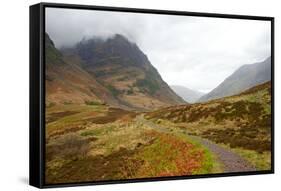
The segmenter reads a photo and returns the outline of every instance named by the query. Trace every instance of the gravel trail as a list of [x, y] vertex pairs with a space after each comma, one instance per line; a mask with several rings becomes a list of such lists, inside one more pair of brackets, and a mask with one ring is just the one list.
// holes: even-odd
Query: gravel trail
[[[223, 166], [224, 170], [225, 173], [234, 172], [241, 172], [256, 171], [256, 169], [247, 161], [237, 154], [228, 149], [214, 143], [206, 139], [201, 138], [197, 136], [186, 135], [190, 138], [200, 143], [216, 156], [219, 161]], [[141, 115], [137, 117], [137, 121], [139, 122], [147, 125], [162, 132], [168, 132], [170, 131], [166, 128], [160, 125], [154, 123], [148, 120], [144, 120], [143, 115]]]
[[212, 142], [202, 138], [195, 136], [188, 136], [195, 140], [199, 142], [206, 147], [213, 153], [217, 156], [218, 160], [224, 165], [224, 172], [241, 172], [252, 171], [256, 171], [256, 169], [247, 161], [242, 158], [237, 154], [223, 147], [213, 143]]

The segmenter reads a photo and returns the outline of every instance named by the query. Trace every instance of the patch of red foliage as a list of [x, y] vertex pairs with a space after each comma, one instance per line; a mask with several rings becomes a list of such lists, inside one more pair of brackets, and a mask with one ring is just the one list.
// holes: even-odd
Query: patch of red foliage
[[[177, 156], [174, 160], [175, 164], [176, 164], [177, 170], [176, 172], [165, 173], [161, 173], [160, 176], [173, 176], [190, 175], [196, 170], [200, 168], [204, 156], [203, 155], [203, 150], [195, 148], [194, 149], [194, 145], [191, 144], [181, 140], [172, 135], [166, 134], [168, 135], [161, 136], [161, 140], [165, 143], [171, 145], [171, 150], [168, 151], [173, 153], [175, 149], [178, 152]], [[169, 156], [169, 153], [167, 153], [167, 156]]]

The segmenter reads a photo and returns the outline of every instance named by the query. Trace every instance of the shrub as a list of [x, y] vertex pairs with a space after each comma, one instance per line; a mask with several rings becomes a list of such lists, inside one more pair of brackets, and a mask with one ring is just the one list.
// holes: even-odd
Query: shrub
[[108, 85], [106, 86], [109, 91], [111, 92], [114, 97], [118, 96], [121, 92], [113, 86], [112, 85]]
[[73, 103], [70, 101], [64, 101], [63, 104], [65, 105], [69, 105]]
[[48, 108], [52, 107], [56, 105], [54, 102], [49, 102], [51, 103], [46, 104], [46, 108]]
[[51, 160], [56, 157], [60, 157], [68, 159], [75, 159], [78, 157], [85, 157], [90, 149], [89, 140], [83, 139], [82, 139], [78, 136], [74, 134], [67, 134], [62, 137], [58, 139], [56, 143], [51, 145], [47, 145], [46, 149], [46, 153], [47, 161]]
[[139, 87], [142, 92], [147, 92], [151, 94], [155, 94], [158, 89], [159, 91], [160, 87], [157, 81], [150, 76], [147, 76], [143, 79], [139, 79], [135, 82], [134, 86], [135, 86]]
[[127, 91], [128, 96], [129, 95], [133, 94], [133, 89], [130, 85], [130, 89], [128, 90]]
[[93, 101], [95, 100], [91, 101], [87, 101], [86, 99], [85, 104], [88, 105], [100, 105], [102, 104], [98, 101]]

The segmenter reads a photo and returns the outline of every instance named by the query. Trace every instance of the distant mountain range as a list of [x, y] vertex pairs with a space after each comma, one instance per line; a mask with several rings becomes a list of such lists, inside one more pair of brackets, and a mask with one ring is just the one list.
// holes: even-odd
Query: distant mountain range
[[186, 87], [178, 85], [172, 85], [169, 87], [171, 87], [173, 91], [187, 102], [190, 103], [195, 103], [198, 99], [204, 95], [204, 93], [198, 91], [192, 90]]
[[202, 96], [198, 101], [201, 102], [219, 98], [234, 95], [239, 93], [254, 86], [258, 85], [271, 80], [271, 56], [263, 61], [258, 63], [251, 64], [245, 65], [242, 66], [238, 69], [231, 75], [227, 78], [219, 85], [217, 87], [207, 94]]
[[148, 110], [173, 105], [188, 103], [201, 102], [233, 95], [238, 94], [245, 90], [257, 85], [271, 80], [271, 56], [262, 62], [242, 66], [226, 79], [218, 86], [210, 92], [204, 95], [200, 92], [195, 91], [185, 87], [176, 85], [169, 87], [167, 83], [162, 79], [156, 68], [154, 68], [145, 54], [141, 51], [137, 45], [121, 35], [117, 34], [105, 40], [104, 39], [94, 38], [87, 40], [83, 40], [72, 47], [58, 50], [48, 35], [46, 34], [45, 42], [46, 54], [46, 96], [47, 104], [58, 103], [62, 104], [77, 103], [98, 103], [127, 109]]
[[128, 109], [137, 109], [146, 110], [166, 106], [185, 103], [183, 99], [174, 93], [166, 83], [162, 79], [159, 73], [151, 64], [147, 57], [139, 48], [136, 44], [129, 41], [123, 36], [118, 34], [105, 40], [97, 38], [87, 40], [83, 40], [72, 47], [58, 50], [50, 38], [46, 33], [46, 76], [47, 104], [56, 103], [62, 104], [75, 103], [101, 103]]

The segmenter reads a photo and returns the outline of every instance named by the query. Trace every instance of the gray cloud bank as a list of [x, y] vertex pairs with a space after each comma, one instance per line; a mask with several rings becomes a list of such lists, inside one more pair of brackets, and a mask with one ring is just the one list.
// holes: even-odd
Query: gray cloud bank
[[83, 39], [95, 36], [106, 38], [118, 33], [127, 37], [130, 41], [134, 42], [140, 47], [160, 73], [163, 79], [169, 84], [185, 86], [192, 89], [205, 92], [210, 91], [242, 65], [261, 61], [270, 55], [271, 49], [270, 38], [271, 40], [270, 22], [266, 21], [197, 17], [131, 13], [68, 9], [54, 8], [47, 8], [46, 15], [46, 30], [58, 48], [65, 46], [71, 46]]

